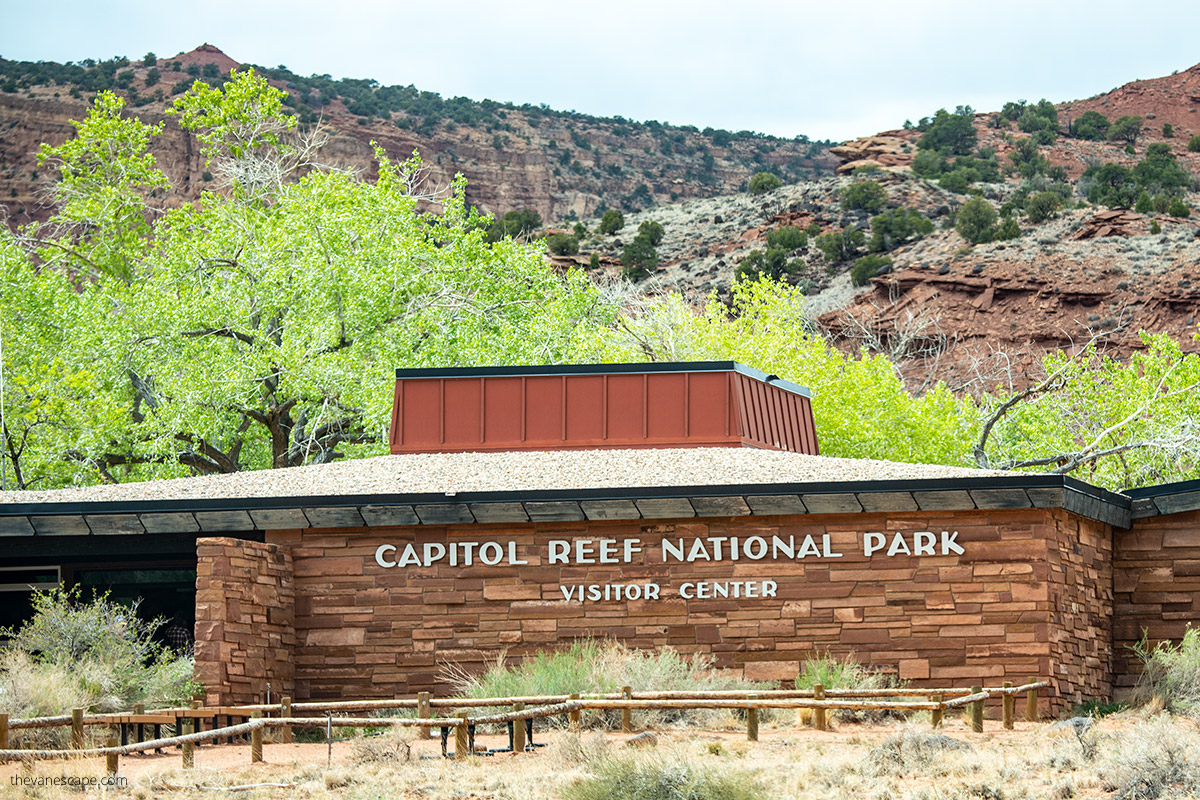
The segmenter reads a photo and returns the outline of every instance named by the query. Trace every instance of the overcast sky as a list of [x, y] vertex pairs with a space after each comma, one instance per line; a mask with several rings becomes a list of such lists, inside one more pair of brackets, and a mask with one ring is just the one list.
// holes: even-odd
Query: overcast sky
[[1180, 0], [1134, 3], [1099, 0], [1007, 0], [1002, 3], [933, 0], [776, 3], [750, 0], [732, 3], [607, 0], [601, 3], [456, 1], [334, 3], [212, 0], [188, 4], [145, 0], [57, 0], [50, 10], [34, 3], [6, 0], [0, 23], [0, 55], [9, 59], [66, 61], [114, 56], [173, 55], [208, 41], [240, 62], [286, 66], [298, 73], [373, 78], [384, 84], [410, 84], [448, 96], [548, 104], [553, 108], [645, 120], [841, 140], [873, 133], [960, 103], [990, 111], [1013, 99], [1060, 101], [1088, 97], [1134, 79], [1162, 76], [1200, 63], [1200, 1]]

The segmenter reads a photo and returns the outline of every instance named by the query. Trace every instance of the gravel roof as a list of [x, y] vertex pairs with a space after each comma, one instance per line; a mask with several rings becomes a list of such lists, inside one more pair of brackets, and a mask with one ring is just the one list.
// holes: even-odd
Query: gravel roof
[[747, 484], [802, 483], [996, 477], [1013, 475], [1000, 471], [858, 459], [846, 459], [749, 448], [705, 447], [670, 449], [626, 449], [448, 453], [392, 455], [293, 468], [57, 490], [0, 492], [0, 503], [159, 501], [194, 499], [267, 498], [439, 493], [496, 492]]

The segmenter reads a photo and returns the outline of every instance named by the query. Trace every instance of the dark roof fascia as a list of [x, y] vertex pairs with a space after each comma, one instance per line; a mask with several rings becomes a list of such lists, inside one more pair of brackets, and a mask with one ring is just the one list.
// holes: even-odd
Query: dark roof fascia
[[1185, 481], [1127, 490], [1126, 494], [1131, 498], [1132, 515], [1134, 519], [1190, 512], [1200, 510], [1200, 480]]
[[[224, 523], [242, 530], [253, 513], [299, 509], [310, 521], [310, 527], [333, 527], [315, 523], [318, 513], [323, 520], [338, 519], [337, 525], [355, 525], [336, 515], [343, 509], [352, 521], [365, 509], [403, 508], [422, 523], [433, 524], [436, 514], [422, 515], [420, 511], [460, 507], [464, 510], [450, 521], [522, 521], [469, 512], [469, 507], [521, 507], [529, 520], [546, 519], [547, 508], [573, 514], [574, 519], [617, 518], [589, 516], [584, 506], [598, 508], [606, 504], [634, 510], [624, 519], [648, 518], [650, 506], [636, 506], [639, 501], [675, 501], [675, 505], [659, 506], [683, 511], [663, 516], [728, 516], [711, 508], [741, 508], [737, 515], [814, 513], [911, 512], [922, 510], [996, 510], [1038, 507], [1057, 507], [1122, 528], [1129, 526], [1130, 506], [1127, 498], [1067, 477], [1049, 475], [1016, 475], [1012, 476], [806, 483], [784, 483], [702, 486], [643, 487], [525, 491], [235, 498], [9, 504], [0, 506], [0, 520], [21, 517], [31, 520], [65, 516], [84, 518], [113, 517], [205, 515], [197, 527], [202, 530], [221, 530]], [[263, 523], [257, 527], [293, 527], [289, 525]]]
[[810, 390], [806, 388], [734, 361], [699, 361], [695, 362], [660, 362], [601, 364], [570, 364], [535, 366], [502, 366], [396, 369], [396, 379], [507, 377], [663, 373], [735, 372], [804, 397], [811, 397]]

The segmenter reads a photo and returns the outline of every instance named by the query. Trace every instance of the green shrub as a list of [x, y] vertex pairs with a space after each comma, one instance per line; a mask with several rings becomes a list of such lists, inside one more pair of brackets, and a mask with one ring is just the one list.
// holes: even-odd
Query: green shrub
[[1180, 198], [1173, 198], [1167, 209], [1167, 213], [1172, 217], [1183, 218], [1190, 216], [1191, 212], [1187, 204]]
[[640, 280], [649, 276], [658, 265], [658, 255], [655, 247], [648, 239], [639, 235], [626, 245], [622, 251], [620, 258], [623, 268], [623, 275], [630, 280]]
[[783, 226], [775, 230], [768, 232], [766, 239], [768, 247], [781, 249], [789, 252], [807, 247], [809, 237], [805, 231], [795, 226]]
[[815, 241], [816, 245], [829, 262], [838, 263], [848, 260], [858, 254], [866, 241], [866, 237], [862, 230], [848, 229], [841, 231], [834, 231], [818, 236]]
[[977, 197], [969, 200], [965, 203], [958, 213], [956, 223], [956, 230], [969, 242], [973, 244], [985, 243], [993, 238], [998, 215], [996, 211], [988, 201], [982, 198]]
[[994, 241], [1002, 241], [1016, 239], [1021, 235], [1021, 230], [1017, 221], [1014, 217], [1007, 217], [994, 232], [993, 237]]
[[892, 265], [892, 260], [888, 257], [875, 254], [871, 254], [857, 259], [851, 270], [851, 281], [854, 286], [863, 286], [867, 284], [870, 278], [877, 276], [883, 267]]
[[[817, 684], [821, 685], [827, 690], [858, 690], [896, 688], [901, 685], [893, 676], [869, 669], [851, 656], [838, 658], [827, 652], [807, 659], [802, 663], [800, 672], [794, 682], [797, 690], [812, 690]], [[845, 711], [838, 714], [845, 719], [883, 718], [884, 714], [868, 712]]]
[[1150, 645], [1147, 633], [1137, 644], [1130, 648], [1142, 664], [1142, 672], [1132, 698], [1136, 704], [1145, 704], [1158, 697], [1167, 711], [1186, 714], [1200, 714], [1200, 628], [1189, 625], [1178, 643], [1166, 642]]
[[1139, 195], [1134, 208], [1135, 211], [1140, 214], [1148, 214], [1153, 211], [1153, 207], [1151, 198], [1147, 191], [1142, 191]]
[[1115, 747], [1104, 766], [1105, 782], [1115, 789], [1115, 793], [1107, 795], [1114, 800], [1152, 800], [1156, 798], [1194, 798], [1200, 795], [1200, 738], [1195, 731], [1182, 728], [1168, 715], [1159, 715], [1149, 720], [1121, 730]]
[[588, 231], [585, 225], [581, 222], [575, 222], [572, 230], [577, 239], [582, 240], [586, 238], [588, 234]]
[[775, 174], [768, 172], [758, 172], [753, 175], [748, 184], [748, 188], [751, 194], [760, 195], [778, 188], [782, 186], [782, 182]]
[[589, 261], [587, 269], [594, 270], [600, 268], [600, 263], [599, 254], [596, 252], [592, 252]]
[[908, 241], [919, 238], [933, 232], [933, 223], [915, 208], [896, 208], [871, 218], [870, 224], [872, 233], [869, 249], [874, 252], [887, 252]]
[[649, 753], [645, 755], [629, 755], [613, 758], [603, 758], [590, 767], [590, 775], [567, 786], [561, 795], [568, 800], [764, 800], [768, 795], [756, 776], [749, 772], [713, 767], [676, 754]]
[[155, 642], [153, 636], [164, 620], [139, 618], [137, 604], [124, 606], [101, 594], [85, 602], [78, 588], [33, 593], [34, 615], [18, 629], [0, 629], [0, 636], [11, 639], [0, 657], [0, 707], [18, 717], [63, 714], [74, 706], [96, 711], [113, 711], [131, 708], [133, 704], [170, 705], [188, 701], [202, 688], [193, 681], [193, 661]]
[[1050, 191], [1041, 191], [1028, 198], [1025, 203], [1025, 210], [1031, 223], [1040, 223], [1055, 215], [1061, 206], [1061, 198], [1057, 193]]
[[1200, 152], [1200, 134], [1191, 136], [1187, 145], [1187, 152]]
[[1174, 138], [1174, 129], [1171, 123], [1168, 122], [1163, 124], [1162, 129], [1162, 134], [1164, 138]]
[[887, 200], [886, 190], [877, 182], [868, 180], [855, 183], [842, 190], [841, 197], [843, 207], [848, 210], [861, 210], [871, 213], [876, 213], [882, 209]]
[[745, 258], [740, 261], [736, 273], [738, 280], [747, 280], [754, 281], [762, 277], [768, 277], [775, 280], [782, 278], [786, 274], [796, 273], [806, 265], [799, 259], [787, 260], [787, 251], [777, 247], [769, 247], [765, 252], [754, 250]]
[[613, 209], [609, 209], [604, 214], [598, 227], [599, 233], [603, 235], [613, 235], [624, 227], [624, 218], [620, 211]]
[[487, 242], [496, 242], [506, 237], [516, 238], [527, 237], [542, 227], [542, 220], [539, 213], [531, 209], [508, 211], [503, 217], [494, 221], [487, 229]]
[[1158, 220], [1153, 220], [1150, 227], [1149, 232], [1152, 235], [1156, 235], [1161, 234], [1162, 230], [1161, 226]]
[[553, 254], [562, 256], [573, 255], [577, 253], [579, 249], [578, 240], [574, 235], [561, 233], [547, 237], [546, 242], [548, 250]]
[[1147, 148], [1144, 157], [1132, 170], [1133, 179], [1143, 188], [1153, 186], [1163, 190], [1169, 191], [1187, 186], [1190, 182], [1190, 176], [1186, 170], [1179, 166], [1174, 155], [1166, 143], [1153, 143]]
[[[461, 696], [475, 698], [619, 692], [625, 684], [646, 691], [692, 691], [754, 689], [756, 684], [714, 674], [711, 660], [701, 656], [685, 657], [669, 646], [653, 651], [634, 650], [611, 640], [580, 639], [561, 650], [540, 652], [511, 665], [502, 653], [480, 676], [452, 666], [445, 669], [443, 678], [452, 684]], [[648, 713], [646, 725], [681, 720], [711, 718], [694, 711], [664, 710]], [[590, 715], [590, 723], [619, 724], [620, 714], [612, 715]]]

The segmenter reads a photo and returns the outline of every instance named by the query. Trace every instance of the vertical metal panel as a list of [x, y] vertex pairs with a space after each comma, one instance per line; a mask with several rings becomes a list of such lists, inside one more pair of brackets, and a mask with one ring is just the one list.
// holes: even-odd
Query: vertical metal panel
[[817, 454], [817, 441], [810, 399], [738, 371], [622, 371], [611, 373], [589, 372], [543, 375], [432, 376], [397, 380], [391, 435], [392, 453], [521, 448], [667, 446], [742, 444]]
[[562, 423], [562, 382], [560, 377], [539, 377], [526, 378], [526, 402], [524, 413], [526, 435], [525, 440], [529, 444], [561, 441]]
[[646, 415], [647, 421], [647, 438], [653, 440], [681, 440], [686, 437], [687, 401], [686, 374], [678, 373], [648, 374]]
[[483, 394], [480, 381], [475, 379], [445, 380], [443, 384], [444, 431], [443, 442], [449, 445], [479, 444], [482, 440], [480, 436]]
[[730, 435], [728, 424], [730, 379], [728, 373], [697, 373], [689, 376], [688, 408], [688, 435], [693, 438], [702, 439], [726, 438]]
[[484, 433], [483, 440], [490, 443], [519, 442], [524, 438], [521, 409], [523, 408], [523, 378], [489, 377], [484, 379]]
[[401, 412], [402, 418], [401, 429], [404, 435], [403, 444], [409, 446], [426, 446], [440, 444], [441, 404], [440, 381], [408, 382], [403, 393], [404, 405]]
[[604, 439], [605, 432], [604, 407], [604, 377], [597, 375], [574, 375], [565, 377], [567, 390], [565, 408], [566, 424], [566, 433], [565, 438], [569, 441], [599, 441]]
[[642, 375], [609, 375], [607, 396], [608, 420], [608, 440], [631, 441], [641, 439], [643, 427]]

